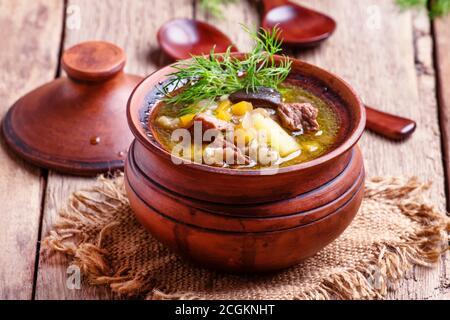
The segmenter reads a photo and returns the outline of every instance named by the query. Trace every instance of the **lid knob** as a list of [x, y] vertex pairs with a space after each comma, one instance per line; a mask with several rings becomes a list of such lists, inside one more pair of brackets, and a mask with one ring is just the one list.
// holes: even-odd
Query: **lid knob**
[[124, 68], [126, 57], [123, 49], [111, 43], [103, 41], [90, 41], [80, 43], [66, 50], [62, 57], [62, 67], [67, 72], [68, 76], [74, 79], [85, 81], [100, 81], [105, 80], [114, 76]]

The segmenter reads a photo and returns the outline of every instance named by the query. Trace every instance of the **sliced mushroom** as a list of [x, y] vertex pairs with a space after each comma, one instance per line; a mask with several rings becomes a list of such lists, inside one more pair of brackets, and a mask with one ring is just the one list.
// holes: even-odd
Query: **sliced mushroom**
[[252, 103], [254, 107], [271, 107], [276, 108], [280, 104], [282, 100], [280, 92], [272, 88], [266, 87], [258, 87], [253, 91], [246, 91], [245, 89], [237, 91], [233, 93], [229, 96], [231, 102], [236, 103], [242, 101], [247, 101]]

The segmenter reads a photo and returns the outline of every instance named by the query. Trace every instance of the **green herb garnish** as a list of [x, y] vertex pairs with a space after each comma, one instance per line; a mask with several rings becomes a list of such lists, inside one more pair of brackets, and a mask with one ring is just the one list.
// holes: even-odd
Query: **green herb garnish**
[[202, 11], [210, 13], [213, 16], [217, 18], [223, 18], [222, 7], [222, 5], [227, 5], [227, 4], [235, 2], [237, 0], [200, 0], [200, 8]]
[[[179, 111], [179, 115], [201, 112], [205, 108], [197, 105], [201, 100], [208, 100], [212, 102], [220, 96], [230, 94], [241, 89], [252, 90], [259, 86], [271, 87], [276, 89], [281, 82], [285, 80], [291, 69], [291, 62], [287, 57], [277, 65], [273, 56], [281, 51], [280, 29], [276, 28], [269, 32], [261, 28], [259, 32], [251, 32], [244, 27], [245, 31], [255, 40], [255, 45], [251, 52], [247, 54], [243, 60], [239, 60], [231, 56], [231, 46], [222, 54], [215, 54], [213, 48], [208, 56], [193, 56], [191, 61], [178, 63], [174, 67], [177, 71], [169, 75], [171, 79], [163, 86], [162, 90], [165, 95], [164, 101], [169, 104], [185, 106]], [[171, 88], [184, 86], [173, 94], [169, 92]]]
[[397, 4], [403, 8], [407, 8], [419, 6], [424, 6], [427, 4], [427, 0], [396, 0]]
[[430, 13], [432, 17], [438, 17], [446, 15], [450, 13], [450, 0], [435, 0], [437, 1], [432, 1], [431, 6]]
[[433, 18], [446, 15], [450, 12], [450, 0], [432, 0], [429, 2], [427, 0], [396, 0], [397, 4], [403, 8], [420, 7], [428, 7], [430, 16]]

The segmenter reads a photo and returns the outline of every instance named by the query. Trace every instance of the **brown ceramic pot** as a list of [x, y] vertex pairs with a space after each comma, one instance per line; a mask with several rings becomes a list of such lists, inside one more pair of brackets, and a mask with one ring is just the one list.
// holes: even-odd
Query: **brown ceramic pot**
[[129, 130], [125, 116], [125, 104], [133, 89], [143, 78], [123, 72], [126, 59], [124, 51], [112, 43], [101, 41], [88, 41], [75, 45], [64, 52], [61, 62], [62, 67], [69, 77], [62, 77], [41, 86], [22, 97], [10, 108], [2, 123], [2, 130], [7, 144], [21, 157], [41, 167], [78, 175], [95, 175], [99, 173], [123, 168], [128, 148], [133, 138]]
[[158, 98], [156, 88], [174, 69], [170, 66], [155, 72], [138, 85], [129, 100], [127, 109], [129, 125], [136, 138], [128, 154], [125, 175], [127, 193], [137, 218], [156, 238], [178, 252], [204, 265], [231, 271], [264, 271], [282, 268], [292, 265], [314, 254], [336, 238], [349, 224], [359, 208], [363, 196], [364, 170], [361, 153], [355, 145], [363, 132], [365, 124], [365, 115], [363, 105], [351, 87], [338, 77], [322, 69], [298, 60], [293, 60], [292, 69], [287, 81], [306, 87], [331, 105], [339, 116], [341, 125], [336, 145], [327, 153], [309, 162], [281, 168], [274, 175], [260, 170], [240, 170], [213, 167], [201, 164], [190, 163], [174, 164], [170, 155], [157, 140], [151, 125], [146, 130], [144, 124], [154, 116]]
[[315, 221], [336, 210], [350, 200], [360, 188], [364, 178], [364, 173], [361, 153], [359, 149], [355, 149], [349, 164], [341, 174], [316, 190], [289, 199], [266, 203], [238, 205], [216, 203], [193, 199], [172, 192], [158, 185], [141, 171], [134, 158], [137, 144], [133, 143], [130, 149], [126, 169], [126, 179], [130, 187], [130, 191], [154, 208], [155, 210], [181, 222], [215, 230], [247, 232], [271, 231], [295, 226]]
[[[156, 210], [135, 193], [127, 179], [126, 188], [130, 203], [140, 223], [151, 232], [153, 236], [179, 254], [205, 266], [226, 271], [237, 272], [260, 272], [276, 270], [292, 266], [313, 255], [337, 238], [348, 226], [359, 209], [363, 195], [363, 184], [359, 185], [352, 197], [339, 208], [326, 214], [323, 218], [312, 222], [282, 229], [256, 232], [248, 231], [242, 232], [210, 229], [191, 224], [184, 223]], [[234, 224], [239, 224], [240, 218], [234, 218]], [[211, 219], [215, 218], [214, 214], [211, 214]], [[307, 213], [299, 213], [300, 216]], [[233, 219], [229, 219], [232, 224]]]

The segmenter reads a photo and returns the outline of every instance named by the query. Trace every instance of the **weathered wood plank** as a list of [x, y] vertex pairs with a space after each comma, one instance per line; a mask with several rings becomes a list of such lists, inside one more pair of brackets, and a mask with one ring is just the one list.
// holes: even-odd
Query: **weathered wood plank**
[[[167, 61], [160, 55], [156, 38], [156, 32], [160, 25], [169, 19], [177, 17], [192, 17], [193, 9], [192, 2], [184, 0], [167, 1], [149, 0], [122, 1], [112, 0], [93, 1], [89, 0], [70, 0], [68, 4], [68, 10], [71, 14], [66, 19], [71, 22], [66, 29], [66, 34], [64, 44], [65, 48], [82, 41], [96, 39], [100, 39], [113, 42], [124, 48], [128, 58], [126, 68], [127, 72], [144, 75], [148, 74]], [[40, 258], [39, 268], [36, 287], [36, 299], [99, 299], [112, 297], [105, 288], [96, 288], [83, 285], [80, 290], [66, 288], [67, 271], [64, 266], [68, 266], [68, 260], [58, 254], [48, 259]], [[53, 172], [49, 174], [47, 191], [45, 201], [42, 234], [47, 234], [56, 218], [58, 210], [65, 204], [70, 193], [81, 188], [85, 188], [94, 183], [94, 179], [76, 178], [58, 174]], [[76, 19], [76, 14], [79, 14], [80, 21], [70, 19]]]
[[[436, 68], [438, 79], [438, 89], [439, 109], [440, 123], [442, 138], [442, 142], [446, 183], [447, 205], [447, 211], [450, 212], [450, 89], [448, 85], [450, 82], [450, 58], [449, 54], [450, 50], [450, 16], [448, 16], [433, 20], [434, 31]], [[444, 266], [445, 273], [442, 275], [444, 286], [443, 292], [445, 299], [450, 299], [450, 254], [447, 253], [447, 262]]]
[[[75, 276], [74, 269], [71, 269], [69, 261], [65, 256], [58, 254], [50, 255], [52, 256], [42, 255], [42, 250], [39, 259], [38, 272], [36, 280], [36, 284], [35, 299], [108, 299], [113, 298], [106, 288], [82, 285], [78, 288], [66, 284], [69, 276]], [[88, 187], [95, 183], [95, 179], [91, 179], [65, 176], [51, 171], [48, 176], [48, 180], [45, 198], [42, 226], [42, 238], [47, 235], [53, 224], [60, 208], [64, 205], [72, 192]]]
[[242, 25], [246, 26], [252, 29], [260, 25], [258, 13], [258, 5], [253, 1], [241, 1], [233, 2], [223, 7], [223, 17], [219, 18], [214, 17], [207, 13], [201, 10], [197, 0], [196, 10], [195, 15], [196, 19], [206, 21], [214, 25], [227, 35], [236, 46], [243, 52], [247, 51], [252, 47], [252, 42], [247, 34], [242, 29]]
[[450, 211], [450, 160], [450, 89], [448, 85], [450, 82], [450, 58], [449, 54], [450, 50], [450, 16], [433, 20], [435, 40], [435, 53], [438, 81], [438, 92], [440, 111], [440, 118], [443, 147], [443, 153], [445, 162], [447, 183], [447, 210]]
[[[0, 0], [0, 30], [2, 30], [2, 49], [0, 53], [0, 116], [3, 117], [8, 109], [19, 97], [38, 86], [53, 79], [57, 66], [57, 58], [62, 27], [62, 12], [63, 0], [16, 1]], [[32, 295], [37, 241], [40, 222], [41, 202], [45, 184], [40, 170], [19, 160], [7, 148], [2, 137], [0, 141], [0, 202], [2, 206], [0, 216], [0, 241], [1, 245], [0, 258], [0, 299], [30, 299]]]
[[[361, 143], [368, 175], [395, 175], [418, 176], [422, 179], [433, 181], [430, 200], [443, 211], [445, 207], [444, 182], [441, 155], [439, 126], [437, 119], [437, 106], [435, 94], [435, 82], [432, 58], [432, 40], [429, 21], [425, 12], [400, 11], [392, 0], [363, 0], [355, 2], [326, 0], [318, 2], [309, 0], [302, 2], [332, 15], [338, 22], [337, 33], [321, 47], [299, 55], [301, 57], [335, 72], [340, 75], [355, 87], [365, 102], [382, 110], [402, 115], [417, 120], [418, 129], [411, 139], [402, 143], [393, 143], [370, 133], [365, 134]], [[441, 298], [443, 264], [434, 269], [415, 268], [408, 280], [402, 282], [397, 291], [388, 298], [413, 299]]]

